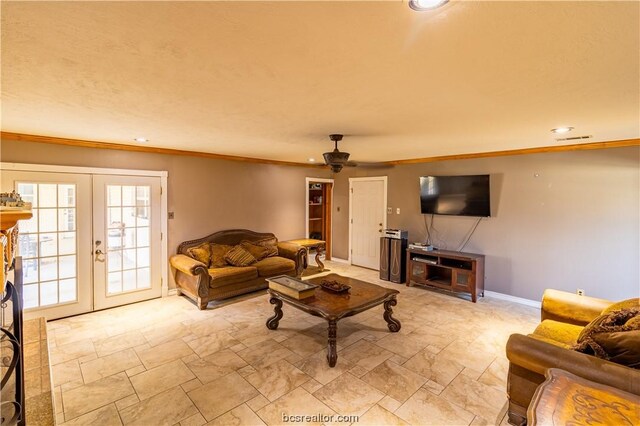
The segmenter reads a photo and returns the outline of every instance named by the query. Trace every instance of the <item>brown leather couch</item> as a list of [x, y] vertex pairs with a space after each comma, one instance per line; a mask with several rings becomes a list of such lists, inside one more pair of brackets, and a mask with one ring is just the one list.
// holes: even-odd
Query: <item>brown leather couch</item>
[[283, 242], [277, 242], [278, 255], [263, 259], [249, 266], [238, 267], [229, 265], [221, 268], [211, 268], [186, 254], [189, 248], [196, 247], [206, 242], [234, 246], [244, 241], [254, 242], [268, 238], [275, 238], [274, 234], [268, 233], [260, 233], [243, 229], [235, 229], [217, 232], [203, 238], [184, 242], [180, 244], [175, 255], [170, 258], [170, 263], [175, 269], [175, 278], [178, 295], [183, 294], [194, 300], [200, 310], [205, 309], [209, 301], [228, 298], [269, 287], [265, 279], [277, 275], [301, 276], [306, 260], [307, 252], [304, 247], [294, 244]]
[[[591, 381], [614, 387], [633, 394], [640, 395], [640, 371], [570, 349], [575, 344], [581, 330], [615, 302], [554, 290], [546, 290], [543, 296], [541, 311], [541, 323], [532, 334], [527, 336], [518, 334], [511, 335], [507, 343], [506, 352], [509, 363], [507, 390], [509, 402], [508, 413], [509, 423], [516, 425], [526, 425], [527, 408], [538, 386], [545, 381], [545, 371], [550, 368], [559, 368]], [[630, 303], [638, 305], [638, 298]]]

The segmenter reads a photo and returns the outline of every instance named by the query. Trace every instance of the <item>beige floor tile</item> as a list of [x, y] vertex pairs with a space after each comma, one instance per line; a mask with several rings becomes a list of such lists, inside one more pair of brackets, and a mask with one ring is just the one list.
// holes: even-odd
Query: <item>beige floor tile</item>
[[394, 355], [394, 353], [378, 346], [365, 340], [360, 340], [339, 353], [339, 362], [347, 362], [351, 364], [363, 367], [368, 371], [374, 368]]
[[225, 331], [220, 331], [195, 339], [188, 342], [189, 347], [200, 357], [202, 358], [240, 343]]
[[[268, 425], [294, 424], [321, 425], [324, 419], [316, 416], [334, 416], [335, 412], [312, 395], [302, 388], [297, 388], [288, 394], [287, 394], [257, 411], [258, 416]], [[291, 418], [294, 416], [304, 416], [309, 418]]]
[[196, 405], [198, 409], [208, 421], [212, 420], [220, 415], [253, 398], [258, 395], [258, 391], [237, 373], [234, 372], [227, 375], [188, 393], [189, 397]]
[[130, 377], [140, 373], [146, 371], [146, 369], [143, 365], [139, 365], [139, 366], [126, 370], [126, 374]]
[[420, 375], [411, 371], [404, 367], [388, 361], [386, 361], [362, 377], [362, 380], [368, 383], [393, 398], [401, 402], [405, 401], [428, 380]]
[[67, 422], [63, 423], [64, 426], [84, 426], [89, 425], [112, 426], [118, 426], [122, 425], [118, 411], [113, 403], [90, 412]]
[[136, 394], [134, 394], [129, 396], [115, 402], [116, 407], [119, 411], [124, 409], [139, 402], [140, 400]]
[[474, 414], [465, 410], [441, 397], [434, 394], [424, 389], [420, 389], [407, 400], [394, 414], [410, 424], [430, 426], [439, 426], [450, 425], [454, 426], [469, 425], [474, 418]]
[[257, 369], [262, 368], [287, 357], [294, 353], [280, 344], [272, 340], [268, 340], [249, 347], [237, 353], [243, 359]]
[[202, 386], [203, 384], [201, 381], [196, 378], [181, 384], [183, 391], [187, 393]]
[[468, 344], [461, 341], [455, 341], [438, 354], [449, 359], [455, 359], [459, 364], [477, 371], [483, 371], [492, 363], [496, 356], [483, 350], [476, 345], [472, 344]]
[[396, 400], [392, 398], [387, 395], [382, 400], [378, 401], [378, 405], [390, 412], [392, 413], [399, 408], [402, 404], [401, 402]]
[[218, 417], [206, 425], [217, 426], [241, 426], [248, 425], [255, 426], [266, 425], [245, 403], [235, 408]]
[[283, 346], [289, 349], [293, 352], [303, 357], [309, 356], [319, 351], [327, 346], [327, 338], [314, 333], [298, 333], [281, 342]]
[[345, 360], [342, 360], [339, 355], [335, 368], [329, 367], [326, 356], [326, 350], [322, 350], [311, 356], [295, 364], [295, 366], [317, 381], [324, 385], [335, 379], [342, 374], [350, 370], [354, 365]]
[[448, 385], [465, 367], [457, 362], [440, 354], [435, 355], [427, 350], [425, 350], [418, 353], [407, 361], [403, 366], [404, 367], [421, 375], [426, 378], [431, 380], [439, 384], [444, 387]]
[[206, 419], [199, 413], [197, 413], [180, 422], [180, 426], [201, 426], [205, 424], [206, 424]]
[[59, 345], [54, 348], [50, 348], [50, 359], [51, 365], [54, 365], [83, 357], [89, 355], [95, 355], [95, 350], [93, 342], [89, 338], [81, 341], [76, 342], [65, 345]]
[[53, 378], [53, 386], [59, 386], [65, 383], [74, 381], [78, 380], [82, 380], [82, 375], [80, 371], [80, 367], [77, 360], [71, 360], [66, 362], [54, 365], [52, 368]]
[[235, 326], [224, 318], [218, 317], [213, 318], [208, 318], [203, 320], [197, 321], [188, 324], [188, 328], [189, 332], [199, 337], [203, 337], [219, 331], [233, 331]]
[[151, 348], [146, 348], [140, 350], [136, 349], [136, 353], [144, 365], [147, 370], [173, 361], [192, 354], [194, 353], [189, 346], [180, 339], [176, 339]]
[[145, 339], [141, 333], [137, 331], [132, 331], [125, 333], [107, 338], [98, 340], [94, 342], [95, 347], [98, 357], [101, 357], [146, 343]]
[[432, 380], [428, 380], [423, 386], [423, 388], [428, 390], [433, 393], [439, 396], [444, 389], [444, 386], [443, 386], [436, 382]]
[[498, 417], [503, 407], [507, 401], [506, 393], [495, 388], [478, 382], [464, 375], [458, 375], [444, 390], [440, 396], [472, 413], [478, 415], [491, 422], [495, 422], [500, 420]]
[[118, 373], [118, 374], [78, 387], [68, 391], [62, 390], [62, 395], [65, 418], [72, 419], [89, 412], [104, 405], [114, 402], [134, 393], [134, 390], [125, 373]]
[[509, 364], [508, 360], [501, 358], [496, 358], [492, 363], [483, 373], [478, 380], [480, 382], [487, 385], [492, 386], [498, 389], [502, 390], [506, 389], [507, 380], [506, 380]]
[[261, 394], [257, 396], [246, 402], [247, 406], [253, 410], [255, 412], [262, 408], [270, 403], [271, 402]]
[[359, 426], [371, 425], [372, 426], [403, 426], [408, 424], [396, 415], [378, 405], [375, 405], [364, 414], [358, 418], [358, 421], [354, 423]]
[[198, 411], [191, 401], [179, 386], [165, 391], [152, 397], [124, 409], [120, 413], [122, 420], [125, 425], [138, 425], [142, 426], [161, 425], [173, 425], [198, 413]]
[[118, 352], [81, 364], [82, 375], [86, 384], [100, 379], [141, 365], [141, 363], [133, 349], [126, 349], [126, 350]]
[[375, 342], [375, 344], [392, 352], [406, 358], [410, 358], [420, 351], [424, 349], [429, 343], [423, 339], [409, 335], [405, 335], [397, 333], [393, 333]]
[[194, 374], [187, 368], [181, 360], [176, 360], [131, 377], [130, 380], [140, 400], [144, 400], [157, 394], [191, 380], [195, 378]]
[[247, 365], [247, 363], [230, 349], [226, 349], [212, 354], [204, 358], [188, 363], [187, 365], [203, 384], [205, 384], [239, 369]]
[[361, 415], [382, 399], [386, 395], [349, 373], [345, 373], [336, 379], [314, 393], [312, 395], [338, 413], [342, 415]]
[[275, 400], [309, 380], [309, 376], [284, 360], [281, 360], [277, 362], [260, 369], [254, 373], [246, 377], [246, 380], [258, 390], [263, 395], [271, 401]]

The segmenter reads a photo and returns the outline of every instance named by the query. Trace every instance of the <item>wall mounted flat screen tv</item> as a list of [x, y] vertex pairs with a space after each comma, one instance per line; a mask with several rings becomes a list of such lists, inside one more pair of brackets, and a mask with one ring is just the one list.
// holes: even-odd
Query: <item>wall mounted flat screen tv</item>
[[491, 215], [490, 202], [490, 175], [466, 175], [464, 176], [426, 176], [420, 177], [420, 190], [421, 214], [455, 215], [462, 216], [488, 217]]

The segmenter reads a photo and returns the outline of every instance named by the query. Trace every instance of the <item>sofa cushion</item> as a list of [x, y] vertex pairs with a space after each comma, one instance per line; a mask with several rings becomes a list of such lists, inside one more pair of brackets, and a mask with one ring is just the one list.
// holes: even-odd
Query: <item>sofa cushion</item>
[[560, 346], [570, 346], [575, 344], [581, 331], [585, 327], [551, 320], [543, 320], [533, 332], [533, 336], [540, 336], [550, 340], [553, 340], [560, 343]]
[[278, 241], [276, 237], [269, 237], [254, 241], [250, 243], [261, 246], [270, 249], [266, 257], [278, 256], [278, 247], [277, 245]]
[[229, 265], [224, 257], [234, 246], [212, 243], [210, 244], [211, 250], [211, 255], [210, 268], [221, 268]]
[[220, 268], [210, 268], [208, 271], [211, 279], [210, 282], [210, 287], [213, 288], [250, 280], [258, 277], [257, 268], [253, 266], [243, 267], [228, 266]]
[[240, 245], [236, 245], [230, 250], [225, 254], [224, 259], [231, 265], [240, 267], [244, 266], [248, 266], [256, 262], [256, 258], [250, 253]]
[[277, 256], [264, 258], [253, 265], [257, 268], [259, 276], [264, 277], [271, 277], [276, 275], [280, 275], [288, 273], [295, 271], [296, 267], [295, 262], [292, 260]]
[[617, 310], [631, 308], [636, 308], [640, 307], [640, 298], [634, 298], [614, 303], [602, 311], [602, 314], [606, 314]]
[[584, 328], [578, 339], [575, 350], [630, 367], [640, 369], [640, 308], [630, 308], [615, 311], [600, 315]]
[[272, 250], [270, 248], [259, 245], [246, 240], [241, 242], [241, 246], [246, 250], [259, 261], [269, 256]]
[[204, 264], [208, 267], [210, 265], [211, 251], [209, 243], [203, 243], [198, 246], [190, 248], [186, 250], [186, 254], [196, 260]]

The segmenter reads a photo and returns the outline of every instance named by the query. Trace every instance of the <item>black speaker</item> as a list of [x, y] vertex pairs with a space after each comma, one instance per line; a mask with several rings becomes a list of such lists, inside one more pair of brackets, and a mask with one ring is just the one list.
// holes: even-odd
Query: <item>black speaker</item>
[[392, 241], [390, 238], [382, 237], [380, 239], [380, 266], [379, 271], [381, 280], [390, 281], [390, 260], [389, 256], [390, 252], [390, 241]]

